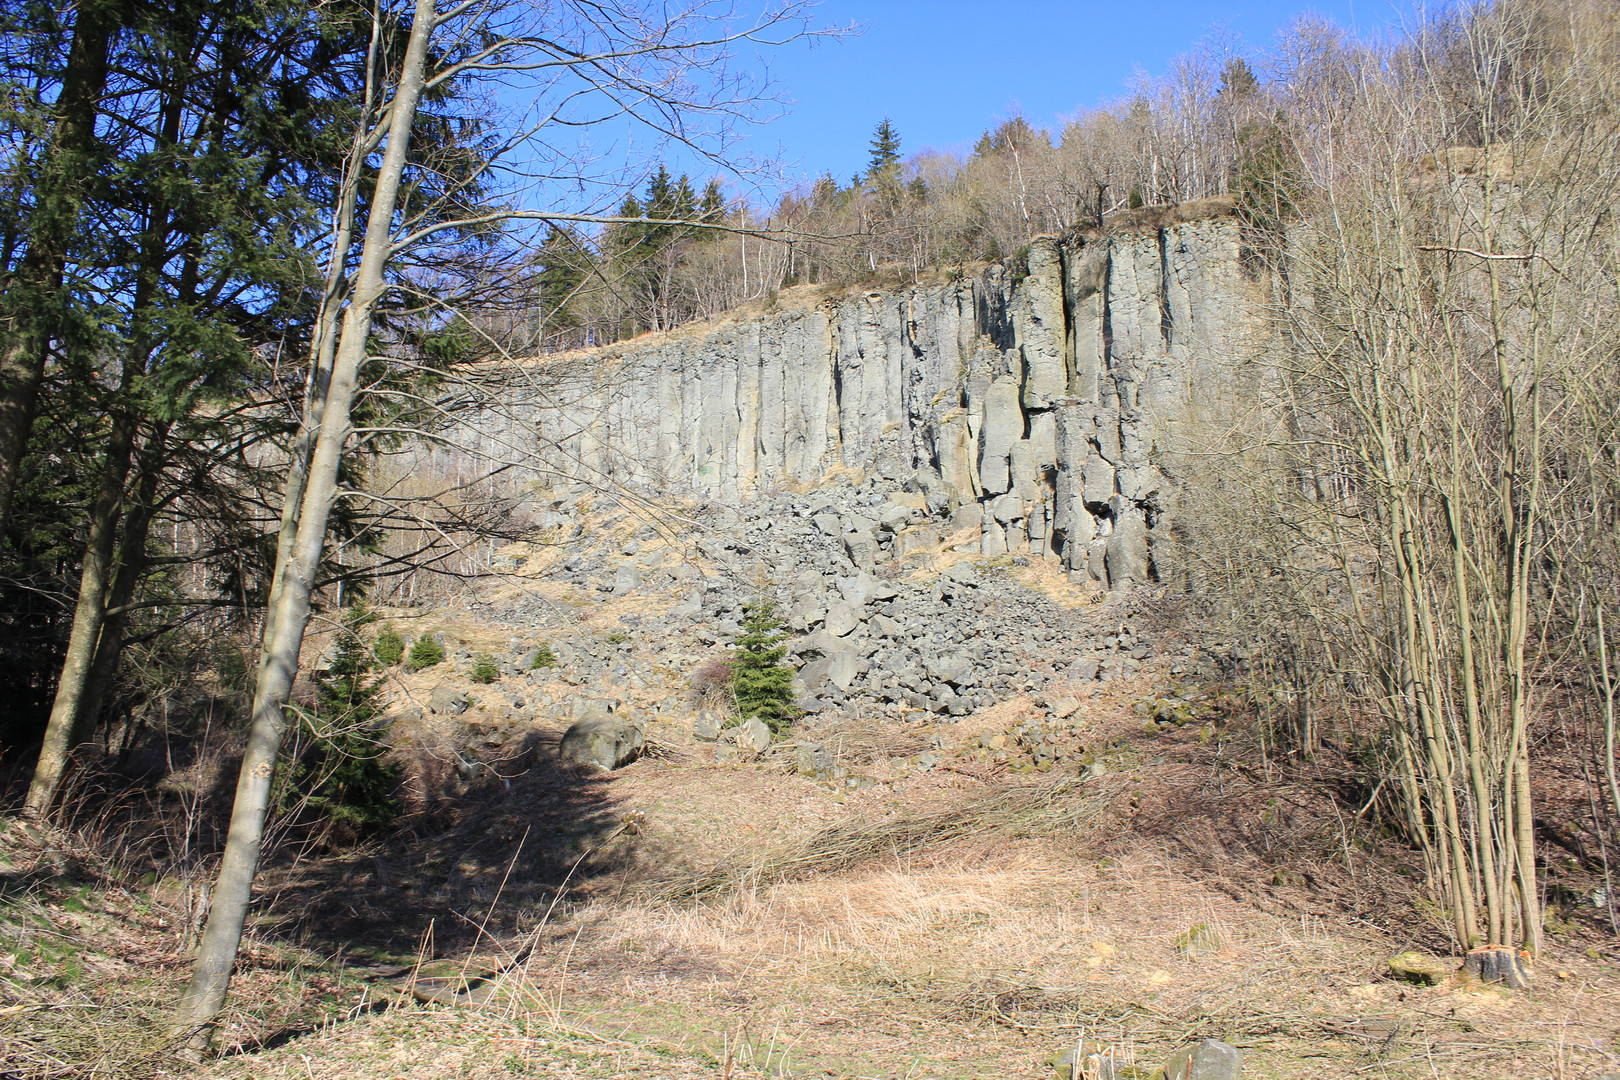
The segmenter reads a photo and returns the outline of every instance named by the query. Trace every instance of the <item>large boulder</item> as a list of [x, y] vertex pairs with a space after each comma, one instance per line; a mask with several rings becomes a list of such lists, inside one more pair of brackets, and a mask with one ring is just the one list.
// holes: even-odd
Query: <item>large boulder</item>
[[950, 654], [943, 656], [925, 658], [924, 662], [925, 670], [934, 680], [955, 684], [960, 684], [967, 680], [973, 671], [972, 661], [962, 654]]
[[830, 752], [818, 743], [807, 742], [798, 744], [795, 757], [797, 773], [804, 775], [819, 778], [829, 773], [833, 765], [833, 758]]
[[614, 595], [624, 595], [641, 587], [643, 581], [640, 572], [632, 563], [622, 563], [616, 569], [613, 591]]
[[831, 650], [845, 646], [843, 640], [830, 634], [823, 628], [819, 628], [799, 638], [790, 640], [787, 647], [791, 655], [803, 655], [824, 654]]
[[1005, 525], [1021, 520], [1025, 517], [1024, 501], [1016, 494], [1008, 493], [997, 498], [989, 503], [987, 508], [994, 519], [999, 523]]
[[710, 743], [718, 741], [722, 734], [723, 730], [719, 717], [710, 710], [701, 710], [693, 724], [693, 736], [695, 740]]
[[825, 628], [828, 633], [841, 638], [851, 633], [861, 622], [860, 614], [854, 606], [846, 603], [836, 603], [828, 607], [824, 622]]
[[871, 531], [862, 530], [844, 534], [843, 541], [847, 556], [856, 567], [863, 569], [871, 569], [876, 563], [879, 550], [877, 539]]
[[856, 608], [860, 608], [873, 603], [891, 599], [899, 595], [899, 588], [891, 581], [885, 581], [865, 572], [849, 577], [841, 577], [837, 579], [837, 586], [840, 594], [847, 603]]
[[472, 704], [468, 697], [447, 683], [439, 683], [430, 690], [429, 703], [433, 712], [441, 714], [458, 715], [466, 710]]
[[736, 729], [735, 740], [739, 747], [759, 753], [769, 748], [772, 740], [772, 734], [769, 728], [756, 717], [750, 717]]
[[828, 655], [831, 663], [828, 679], [842, 691], [847, 691], [859, 673], [858, 661], [855, 654], [848, 650], [840, 650]]
[[905, 633], [905, 627], [898, 620], [882, 615], [877, 615], [871, 621], [871, 626], [874, 632], [883, 637], [893, 639], [900, 639]]
[[1241, 1055], [1237, 1049], [1226, 1043], [1211, 1039], [1206, 1039], [1195, 1046], [1185, 1048], [1169, 1059], [1163, 1069], [1164, 1080], [1240, 1080], [1242, 1073]]
[[559, 756], [562, 762], [608, 770], [618, 769], [638, 758], [645, 747], [645, 734], [641, 725], [625, 717], [606, 715], [578, 721], [565, 732], [559, 748]]
[[826, 615], [826, 607], [812, 596], [802, 600], [791, 609], [788, 616], [788, 623], [794, 630], [806, 631], [822, 621]]
[[892, 493], [888, 500], [879, 506], [877, 513], [879, 528], [888, 533], [899, 533], [911, 524], [926, 520], [928, 512], [923, 495], [908, 493]]
[[606, 719], [612, 715], [615, 703], [613, 699], [601, 698], [588, 698], [580, 696], [572, 699], [570, 703], [571, 717], [576, 721], [589, 721]]
[[836, 579], [838, 591], [846, 603], [854, 607], [862, 607], [872, 600], [875, 587], [879, 584], [879, 579], [867, 573], [859, 573], [849, 577], [840, 577]]
[[806, 693], [815, 694], [829, 683], [837, 686], [841, 691], [847, 690], [859, 673], [857, 657], [850, 649], [833, 649], [820, 659], [809, 662], [798, 673], [799, 683]]
[[936, 469], [930, 465], [918, 469], [914, 475], [905, 481], [904, 487], [907, 492], [923, 494], [925, 512], [929, 514], [944, 514], [955, 510], [959, 499], [959, 493], [955, 486], [947, 482]]

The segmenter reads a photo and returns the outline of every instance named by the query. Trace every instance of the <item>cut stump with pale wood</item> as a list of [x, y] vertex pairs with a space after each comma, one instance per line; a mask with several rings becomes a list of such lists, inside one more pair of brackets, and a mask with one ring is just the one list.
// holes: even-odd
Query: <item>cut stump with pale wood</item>
[[1529, 961], [1529, 956], [1506, 946], [1487, 945], [1472, 949], [1465, 956], [1463, 968], [1464, 972], [1488, 983], [1501, 983], [1513, 989], [1525, 989], [1530, 981], [1525, 966]]

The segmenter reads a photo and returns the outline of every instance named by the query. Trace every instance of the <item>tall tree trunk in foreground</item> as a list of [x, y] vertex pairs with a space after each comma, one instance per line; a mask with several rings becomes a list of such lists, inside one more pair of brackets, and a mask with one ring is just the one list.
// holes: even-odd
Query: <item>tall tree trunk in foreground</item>
[[[374, 310], [386, 289], [384, 271], [392, 244], [392, 223], [436, 17], [435, 0], [418, 0], [389, 116], [386, 148], [370, 204], [361, 260], [343, 319], [295, 520], [291, 524], [290, 549], [269, 598], [250, 732], [239, 775], [228, 836], [192, 980], [178, 1007], [178, 1027], [193, 1052], [200, 1053], [224, 1004], [247, 913], [267, 815], [276, 760], [287, 725], [283, 710], [292, 688], [329, 517], [337, 492], [338, 469], [350, 431], [350, 413], [360, 368], [365, 359]], [[284, 499], [284, 532], [294, 499]]]

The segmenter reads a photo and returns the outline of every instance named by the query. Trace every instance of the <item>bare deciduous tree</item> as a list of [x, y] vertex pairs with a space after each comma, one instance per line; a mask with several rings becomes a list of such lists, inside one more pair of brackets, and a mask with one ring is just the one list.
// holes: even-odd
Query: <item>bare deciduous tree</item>
[[[801, 2], [777, 4], [750, 21], [712, 4], [567, 3], [530, 7], [487, 0], [463, 0], [440, 9], [435, 0], [417, 0], [407, 11], [380, 4], [374, 11], [370, 80], [334, 216], [328, 288], [314, 337], [305, 403], [287, 482], [248, 735], [225, 849], [191, 983], [179, 1004], [177, 1027], [194, 1051], [201, 1052], [225, 1000], [256, 873], [278, 752], [287, 726], [285, 709], [298, 669], [334, 505], [346, 496], [339, 473], [357, 433], [353, 413], [380, 303], [400, 284], [391, 274], [402, 259], [439, 237], [477, 237], [477, 231], [517, 217], [545, 220], [550, 214], [479, 202], [481, 183], [514, 147], [525, 146], [549, 168], [585, 164], [543, 141], [554, 123], [566, 129], [623, 117], [717, 157], [723, 149], [695, 137], [705, 118], [725, 123], [747, 117], [758, 102], [749, 83], [727, 77], [723, 61], [736, 43], [778, 44], [806, 33]], [[507, 138], [425, 162], [412, 156], [412, 137], [425, 94], [496, 77], [518, 78], [535, 77], [537, 119]], [[366, 189], [363, 224], [358, 216], [361, 188]], [[358, 240], [358, 260], [351, 265], [350, 248]], [[559, 213], [560, 220], [580, 220], [582, 215]]]

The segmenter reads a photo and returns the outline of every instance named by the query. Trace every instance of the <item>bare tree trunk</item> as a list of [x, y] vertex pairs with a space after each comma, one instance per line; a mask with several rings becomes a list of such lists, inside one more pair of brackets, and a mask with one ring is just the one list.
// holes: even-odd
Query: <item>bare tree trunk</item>
[[[195, 1053], [205, 1048], [213, 1021], [224, 1004], [249, 905], [279, 749], [287, 725], [283, 710], [295, 677], [315, 579], [324, 546], [328, 517], [337, 493], [337, 472], [350, 431], [350, 411], [360, 368], [365, 359], [373, 313], [386, 288], [384, 272], [392, 244], [392, 224], [436, 16], [434, 0], [418, 0], [390, 112], [386, 147], [370, 206], [361, 260], [339, 337], [295, 521], [291, 526], [290, 550], [271, 594], [248, 741], [241, 766], [228, 837], [192, 979], [177, 1011], [178, 1027]], [[284, 501], [283, 540], [288, 532], [289, 498]]]
[[[44, 739], [24, 808], [25, 816], [40, 817], [47, 813], [66, 767], [107, 611], [107, 592], [113, 572], [115, 544], [137, 427], [135, 387], [148, 365], [152, 350], [144, 332], [137, 330], [124, 358], [119, 386], [111, 402], [112, 428], [102, 463], [100, 485], [92, 509], [72, 627]], [[159, 298], [163, 267], [169, 255], [166, 244], [172, 208], [161, 193], [147, 204], [132, 307], [133, 325], [142, 326]], [[166, 95], [158, 137], [160, 147], [176, 144], [184, 111], [184, 75], [163, 90]]]
[[70, 746], [78, 746], [92, 738], [118, 670], [129, 616], [128, 606], [133, 600], [140, 578], [146, 567], [146, 546], [154, 514], [157, 489], [163, 468], [169, 424], [158, 424], [138, 460], [135, 489], [125, 515], [116, 563], [108, 594], [106, 616], [75, 720]]
[[78, 596], [69, 641], [44, 739], [24, 806], [24, 815], [36, 818], [46, 816], [65, 770], [78, 717], [103, 625], [117, 529], [133, 439], [134, 420], [122, 413], [115, 417], [110, 441], [103, 460], [101, 483], [91, 512], [90, 529], [84, 553]]

